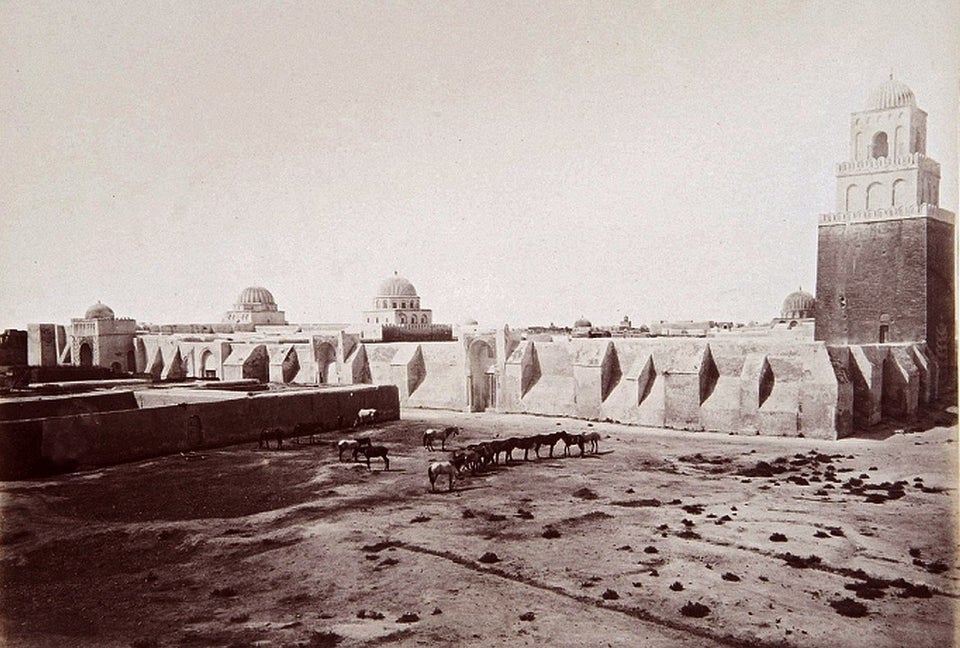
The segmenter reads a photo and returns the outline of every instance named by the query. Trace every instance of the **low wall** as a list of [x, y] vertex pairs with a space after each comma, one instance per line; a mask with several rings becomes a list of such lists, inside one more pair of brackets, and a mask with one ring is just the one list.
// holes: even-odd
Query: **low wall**
[[91, 393], [74, 395], [29, 397], [5, 400], [0, 400], [0, 421], [6, 421], [58, 417], [89, 413], [132, 409], [138, 407], [133, 391]]
[[396, 386], [382, 386], [351, 386], [313, 391], [275, 392], [223, 399], [213, 402], [193, 402], [155, 407], [37, 419], [0, 422], [0, 479], [18, 479], [81, 468], [108, 465], [185, 451], [216, 447], [257, 440], [263, 428], [269, 426], [292, 427], [298, 423], [317, 423], [325, 432], [352, 426], [360, 409], [373, 408], [377, 410], [377, 421], [398, 420], [399, 402]]

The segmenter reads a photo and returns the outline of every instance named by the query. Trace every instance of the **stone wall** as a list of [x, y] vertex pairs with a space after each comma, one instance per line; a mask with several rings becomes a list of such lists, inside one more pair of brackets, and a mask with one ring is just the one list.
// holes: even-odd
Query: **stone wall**
[[265, 426], [280, 426], [291, 428], [300, 422], [319, 423], [326, 432], [352, 426], [359, 409], [376, 408], [378, 422], [399, 419], [399, 402], [396, 388], [391, 386], [349, 386], [315, 390], [272, 392], [239, 396], [232, 394], [214, 401], [183, 400], [192, 401], [150, 408], [118, 410], [65, 416], [0, 422], [0, 479], [18, 479], [79, 468], [107, 465], [173, 453], [256, 441]]
[[660, 338], [646, 339], [524, 341], [507, 361], [501, 383], [499, 406], [500, 411], [570, 416], [689, 430], [709, 430], [738, 433], [833, 438], [845, 424], [840, 418], [841, 405], [849, 399], [846, 386], [838, 381], [826, 345], [753, 339], [716, 341]]

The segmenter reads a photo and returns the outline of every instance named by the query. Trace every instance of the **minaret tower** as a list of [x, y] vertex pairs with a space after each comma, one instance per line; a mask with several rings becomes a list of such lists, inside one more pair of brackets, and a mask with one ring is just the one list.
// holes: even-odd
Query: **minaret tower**
[[815, 338], [834, 344], [926, 342], [942, 367], [954, 367], [955, 331], [954, 214], [939, 207], [940, 164], [926, 155], [926, 113], [917, 107], [913, 91], [892, 77], [870, 96], [866, 110], [851, 114], [849, 160], [837, 166], [836, 212], [819, 216]]

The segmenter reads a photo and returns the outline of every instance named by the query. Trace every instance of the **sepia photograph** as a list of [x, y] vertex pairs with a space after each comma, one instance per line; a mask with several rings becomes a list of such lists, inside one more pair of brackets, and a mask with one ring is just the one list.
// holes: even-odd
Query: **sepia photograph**
[[698, 648], [939, 648], [960, 645], [960, 603], [956, 217], [960, 195], [960, 5], [954, 0], [494, 0], [77, 0], [3, 0], [0, 8], [0, 646], [60, 648], [486, 646]]

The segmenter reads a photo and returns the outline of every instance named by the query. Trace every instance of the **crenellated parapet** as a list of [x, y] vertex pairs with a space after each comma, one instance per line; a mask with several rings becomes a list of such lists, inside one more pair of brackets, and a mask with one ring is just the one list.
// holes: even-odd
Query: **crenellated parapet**
[[917, 152], [893, 157], [880, 156], [882, 157], [843, 161], [836, 165], [836, 172], [838, 176], [856, 175], [864, 173], [871, 173], [881, 170], [905, 170], [918, 167], [925, 172], [933, 173], [939, 176], [940, 166], [938, 162], [922, 153]]
[[898, 219], [923, 218], [932, 218], [952, 225], [955, 221], [955, 215], [951, 212], [936, 206], [924, 203], [893, 207], [887, 207], [868, 210], [834, 212], [819, 214], [819, 225], [829, 225], [853, 222], [865, 222]]

